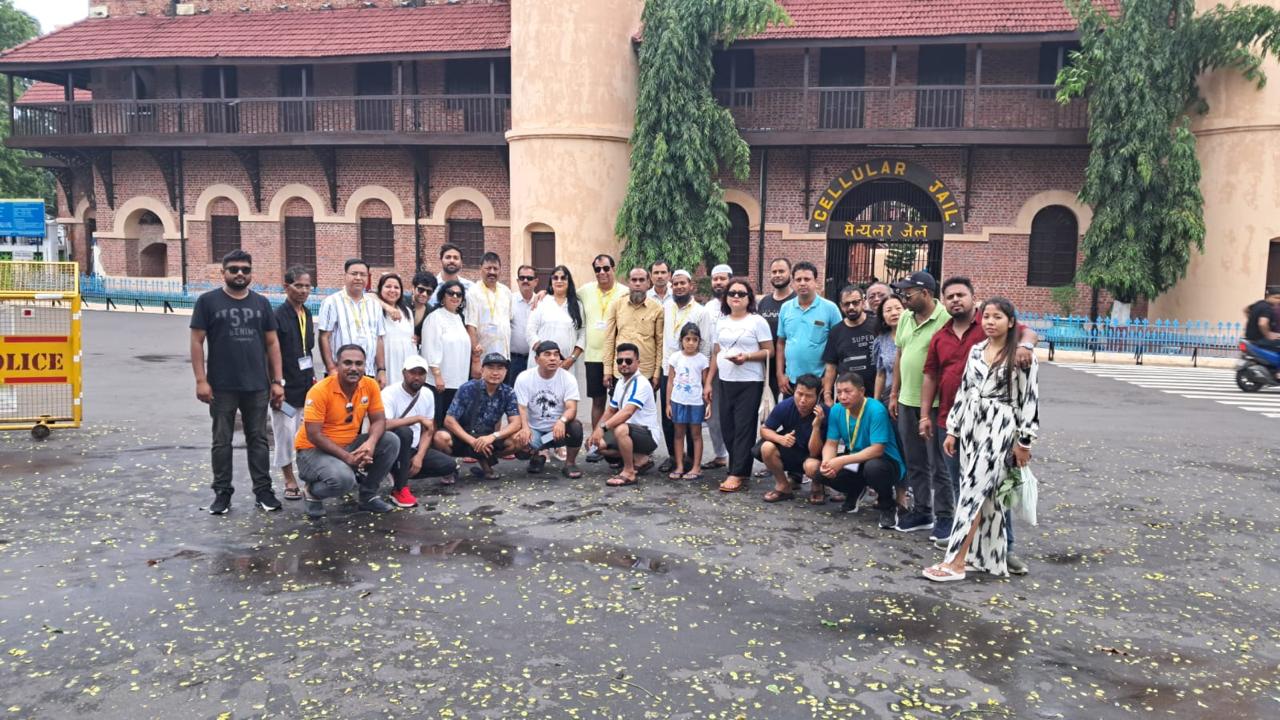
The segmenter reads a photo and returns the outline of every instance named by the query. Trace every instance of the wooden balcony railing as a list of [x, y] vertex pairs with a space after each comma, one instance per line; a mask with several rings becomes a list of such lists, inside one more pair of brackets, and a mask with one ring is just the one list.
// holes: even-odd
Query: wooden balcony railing
[[510, 95], [472, 95], [392, 96], [162, 100], [100, 100], [70, 103], [19, 104], [14, 107], [13, 138], [160, 135], [212, 135], [459, 134], [502, 133], [510, 128]]
[[1056, 102], [1054, 86], [1028, 85], [962, 86], [760, 88], [716, 91], [717, 100], [730, 109], [740, 130], [747, 132], [816, 132], [842, 130], [1081, 130], [1087, 128], [1087, 105], [1079, 100], [1064, 106]]

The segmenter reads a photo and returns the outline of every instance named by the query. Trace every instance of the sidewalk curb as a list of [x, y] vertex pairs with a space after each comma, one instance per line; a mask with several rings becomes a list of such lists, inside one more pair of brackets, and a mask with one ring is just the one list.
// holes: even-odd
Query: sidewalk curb
[[[1210, 357], [1198, 357], [1194, 366], [1190, 355], [1164, 355], [1152, 354], [1143, 356], [1142, 366], [1188, 368], [1234, 369], [1239, 361], [1234, 358]], [[1095, 361], [1093, 352], [1087, 351], [1074, 351], [1056, 350], [1054, 357], [1054, 363], [1085, 363], [1101, 365], [1118, 365], [1137, 366], [1133, 353], [1098, 352]], [[1042, 361], [1048, 361], [1048, 350], [1044, 348], [1037, 348], [1037, 357]]]

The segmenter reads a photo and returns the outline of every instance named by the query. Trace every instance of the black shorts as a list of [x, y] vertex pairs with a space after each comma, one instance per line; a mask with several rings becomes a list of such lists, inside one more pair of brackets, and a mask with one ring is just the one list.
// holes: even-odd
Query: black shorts
[[587, 396], [594, 399], [597, 398], [607, 397], [608, 393], [604, 380], [604, 371], [602, 362], [585, 362], [585, 371], [587, 386]]
[[[476, 453], [470, 445], [458, 436], [450, 433], [451, 443], [451, 455], [456, 458], [463, 458], [468, 457], [481, 459], [480, 454]], [[485, 459], [491, 461], [495, 461], [502, 456], [507, 454], [507, 450], [510, 446], [508, 440], [499, 438], [493, 444], [492, 454]]]
[[[789, 448], [780, 446], [778, 448], [785, 472], [799, 474], [804, 474], [804, 462], [810, 458], [807, 449], [797, 445]], [[754, 458], [763, 462], [762, 451], [762, 444], [767, 441], [761, 440], [752, 448], [752, 454]]]
[[[657, 444], [649, 428], [641, 424], [628, 423], [629, 436], [633, 444], [633, 453], [640, 455], [649, 455], [657, 449]], [[604, 437], [606, 446], [616, 450], [618, 446], [613, 430], [605, 430]]]

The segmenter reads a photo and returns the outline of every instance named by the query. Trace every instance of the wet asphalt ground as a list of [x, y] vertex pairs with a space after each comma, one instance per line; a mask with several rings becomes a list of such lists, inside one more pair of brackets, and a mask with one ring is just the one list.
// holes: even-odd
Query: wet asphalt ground
[[764, 483], [733, 497], [716, 492], [717, 472], [696, 485], [648, 476], [638, 488], [606, 489], [604, 466], [590, 466], [583, 480], [524, 475], [521, 464], [503, 463], [504, 481], [414, 486], [424, 506], [379, 517], [330, 504], [330, 518], [319, 527], [306, 520], [299, 502], [271, 515], [253, 508], [242, 448], [236, 450], [237, 491], [229, 516], [208, 516], [208, 414], [194, 398], [184, 317], [92, 312], [86, 315], [86, 425], [36, 443], [25, 432], [0, 435], [0, 718], [436, 717], [441, 718], [1264, 718], [1280, 717], [1280, 595], [1280, 476], [1276, 473], [1278, 421], [1207, 401], [1185, 399], [1053, 366], [1042, 371], [1042, 436], [1033, 461], [1042, 483], [1039, 527], [1018, 527], [1019, 554], [1032, 566], [1027, 577], [931, 585], [918, 572], [941, 555], [922, 536], [877, 530], [872, 512], [841, 516], [834, 505], [763, 504]]

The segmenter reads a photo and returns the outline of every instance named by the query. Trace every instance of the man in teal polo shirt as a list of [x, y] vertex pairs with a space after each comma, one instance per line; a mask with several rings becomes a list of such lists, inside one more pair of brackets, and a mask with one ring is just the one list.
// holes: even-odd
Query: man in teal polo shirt
[[895, 337], [898, 353], [888, 411], [896, 417], [906, 463], [906, 479], [914, 497], [914, 506], [898, 518], [897, 529], [904, 532], [932, 529], [935, 517], [953, 518], [954, 499], [944, 459], [941, 434], [935, 432], [928, 439], [920, 433], [919, 425], [922, 415], [930, 418], [935, 426], [938, 422], [936, 400], [930, 408], [921, 408], [921, 393], [925, 360], [932, 337], [951, 317], [937, 298], [937, 283], [930, 273], [920, 271], [892, 285], [899, 294], [907, 311], [899, 322]]
[[823, 357], [829, 332], [842, 322], [842, 314], [834, 303], [818, 295], [817, 269], [811, 262], [799, 262], [792, 269], [792, 281], [797, 295], [782, 305], [779, 313], [777, 331], [776, 373], [779, 389], [784, 399], [792, 394], [792, 387], [798, 377], [805, 374], [812, 374], [821, 377], [825, 369]]
[[838, 404], [832, 407], [827, 426], [827, 439], [824, 445], [821, 459], [806, 460], [805, 471], [816, 483], [819, 479], [846, 494], [845, 511], [853, 511], [864, 488], [869, 487], [876, 491], [880, 528], [885, 529], [895, 528], [896, 512], [893, 489], [902, 479], [905, 469], [887, 409], [876, 399], [867, 397], [862, 377], [852, 371], [837, 377], [834, 390]]

